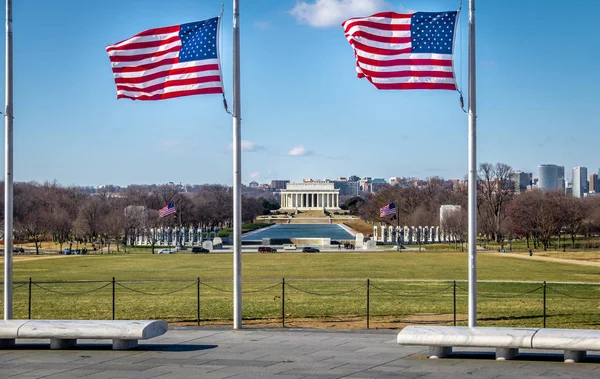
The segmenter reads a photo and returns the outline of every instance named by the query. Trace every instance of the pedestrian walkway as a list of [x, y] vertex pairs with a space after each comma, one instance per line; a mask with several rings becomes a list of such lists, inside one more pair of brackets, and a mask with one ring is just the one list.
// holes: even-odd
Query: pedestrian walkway
[[174, 327], [163, 336], [147, 341], [141, 341], [138, 349], [127, 351], [112, 351], [107, 341], [83, 341], [75, 350], [49, 350], [48, 341], [19, 341], [16, 349], [0, 350], [0, 378], [204, 378], [208, 379], [235, 378], [266, 378], [289, 379], [312, 378], [320, 379], [337, 378], [470, 378], [600, 378], [600, 352], [596, 352], [583, 363], [564, 364], [560, 352], [550, 354], [546, 351], [526, 351], [514, 361], [495, 362], [493, 351], [482, 352], [476, 349], [460, 350], [450, 358], [439, 360], [427, 360], [427, 349], [420, 347], [403, 347], [396, 344], [397, 330], [358, 331], [287, 329], [245, 329], [240, 331], [199, 327]]

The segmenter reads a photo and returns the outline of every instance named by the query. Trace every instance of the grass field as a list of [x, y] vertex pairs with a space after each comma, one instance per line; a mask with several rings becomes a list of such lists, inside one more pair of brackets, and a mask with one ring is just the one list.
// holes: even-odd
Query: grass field
[[[280, 325], [282, 308], [282, 278], [285, 278], [285, 316], [287, 326], [313, 326], [366, 327], [367, 279], [370, 279], [369, 298], [371, 327], [400, 327], [407, 323], [451, 324], [454, 316], [454, 293], [456, 289], [456, 313], [459, 326], [466, 324], [467, 294], [467, 253], [401, 252], [338, 252], [315, 254], [290, 253], [274, 254], [243, 254], [243, 319], [250, 323]], [[202, 323], [228, 322], [232, 316], [232, 254], [198, 254], [155, 255], [139, 254], [33, 257], [15, 258], [13, 272], [15, 281], [14, 298], [15, 318], [27, 318], [31, 307], [31, 318], [111, 319], [113, 310], [113, 285], [111, 281], [115, 276], [115, 318], [162, 318], [172, 322], [195, 323], [198, 317], [198, 288], [200, 293], [200, 318]], [[543, 322], [544, 281], [550, 282], [546, 288], [547, 327], [600, 328], [600, 267], [511, 258], [509, 254], [492, 254], [480, 253], [478, 257], [478, 317], [480, 325], [514, 326], [541, 326]], [[55, 283], [55, 282], [88, 280], [100, 282]], [[586, 282], [599, 284], [566, 284], [561, 282]], [[587, 253], [572, 258], [595, 258]], [[486, 282], [491, 281], [523, 281], [528, 283]], [[29, 277], [33, 280], [29, 302]]]

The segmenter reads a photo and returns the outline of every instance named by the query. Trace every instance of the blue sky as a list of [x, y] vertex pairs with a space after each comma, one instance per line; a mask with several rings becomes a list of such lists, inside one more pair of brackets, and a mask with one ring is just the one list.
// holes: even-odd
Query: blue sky
[[[272, 179], [333, 178], [352, 175], [378, 177], [400, 176], [462, 178], [467, 174], [467, 118], [459, 107], [458, 93], [448, 91], [377, 91], [369, 82], [355, 77], [353, 51], [345, 39], [340, 22], [351, 16], [366, 16], [379, 11], [438, 11], [458, 9], [459, 1], [331, 0], [240, 0], [242, 81], [242, 182], [268, 182]], [[81, 185], [163, 183], [232, 183], [232, 118], [223, 111], [220, 95], [205, 95], [150, 102], [118, 100], [105, 47], [149, 28], [202, 20], [220, 14], [220, 1], [158, 0], [49, 1], [14, 1], [14, 177], [16, 181], [58, 180], [63, 185]], [[572, 166], [588, 166], [588, 172], [596, 172], [600, 166], [597, 150], [600, 120], [597, 110], [600, 83], [597, 20], [600, 2], [591, 0], [563, 1], [547, 0], [542, 7], [535, 0], [478, 1], [477, 8], [478, 162], [506, 162], [515, 168], [535, 173], [538, 163], [564, 164], [569, 178]], [[226, 0], [223, 20], [222, 59], [227, 100], [232, 106], [232, 64], [231, 1]], [[460, 86], [467, 89], [467, 0], [455, 47], [455, 68]]]

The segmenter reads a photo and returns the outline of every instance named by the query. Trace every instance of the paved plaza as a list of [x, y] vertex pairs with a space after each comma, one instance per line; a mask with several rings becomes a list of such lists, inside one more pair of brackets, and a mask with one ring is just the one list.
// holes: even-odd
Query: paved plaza
[[280, 379], [319, 378], [533, 378], [600, 378], [600, 352], [594, 352], [583, 363], [567, 364], [562, 362], [562, 352], [525, 350], [515, 360], [500, 362], [494, 360], [493, 349], [461, 349], [448, 359], [428, 360], [426, 347], [403, 347], [396, 344], [397, 330], [357, 331], [298, 329], [248, 329], [233, 331], [227, 328], [174, 327], [163, 336], [142, 342], [136, 350], [112, 351], [110, 341], [82, 341], [74, 350], [49, 350], [49, 340], [18, 340], [16, 349], [0, 350], [0, 378], [251, 378], [275, 378]]

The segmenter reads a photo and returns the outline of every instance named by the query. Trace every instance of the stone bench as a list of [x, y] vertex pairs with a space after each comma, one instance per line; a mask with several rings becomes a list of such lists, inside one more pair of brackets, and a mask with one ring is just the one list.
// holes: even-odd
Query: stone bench
[[481, 347], [496, 348], [496, 360], [504, 360], [514, 358], [518, 353], [518, 348], [564, 350], [564, 362], [577, 362], [584, 359], [587, 351], [600, 351], [600, 330], [552, 329], [530, 328], [462, 327], [440, 326], [408, 326], [398, 333], [397, 344], [405, 345], [429, 346], [429, 352], [430, 358], [443, 358], [452, 353], [452, 347]]
[[13, 347], [16, 339], [50, 339], [50, 349], [65, 349], [75, 346], [78, 339], [112, 339], [112, 350], [123, 350], [137, 347], [140, 339], [149, 339], [166, 333], [168, 326], [166, 321], [154, 320], [47, 320], [5, 320], [0, 322], [0, 347]]

